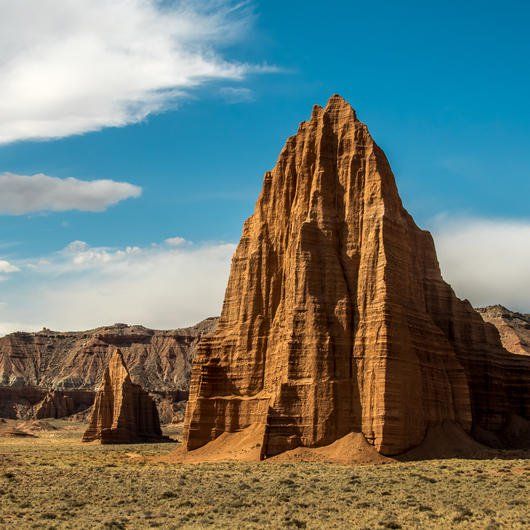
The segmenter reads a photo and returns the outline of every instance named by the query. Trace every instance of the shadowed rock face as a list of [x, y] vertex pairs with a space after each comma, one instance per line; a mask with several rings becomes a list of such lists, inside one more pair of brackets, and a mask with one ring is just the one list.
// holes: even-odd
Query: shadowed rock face
[[37, 419], [48, 418], [61, 418], [69, 416], [78, 412], [75, 400], [61, 391], [53, 391], [48, 392], [42, 401], [36, 405], [33, 416]]
[[530, 418], [530, 360], [509, 354], [501, 345], [497, 331], [485, 324], [467, 301], [461, 301], [442, 279], [431, 234], [418, 228], [403, 206], [387, 159], [349, 104], [339, 96], [333, 96], [325, 108], [315, 106], [310, 120], [301, 124], [296, 135], [288, 139], [273, 170], [265, 175], [263, 189], [252, 216], [245, 223], [241, 240], [234, 256], [222, 313], [216, 331], [200, 342], [193, 372], [185, 425], [185, 441], [188, 451], [203, 446], [223, 433], [235, 433], [251, 426], [262, 426], [260, 437], [261, 457], [271, 456], [298, 446], [313, 447], [329, 444], [351, 432], [360, 432], [381, 454], [398, 454], [421, 443], [429, 428], [447, 421], [459, 424], [466, 432], [499, 433], [512, 416]]
[[97, 392], [88, 428], [83, 437], [84, 443], [97, 440], [104, 444], [164, 441], [161, 430], [157, 409], [154, 401], [139, 385], [132, 383], [131, 379], [120, 350], [115, 350], [104, 373], [100, 387]]

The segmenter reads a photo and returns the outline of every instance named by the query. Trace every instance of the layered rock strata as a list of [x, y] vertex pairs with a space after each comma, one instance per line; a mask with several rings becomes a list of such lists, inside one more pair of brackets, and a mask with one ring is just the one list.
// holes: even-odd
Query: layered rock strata
[[481, 308], [477, 308], [477, 310], [485, 321], [495, 326], [499, 332], [502, 343], [505, 349], [513, 353], [524, 355], [530, 355], [530, 315], [512, 311], [501, 305], [494, 305]]
[[95, 392], [91, 390], [71, 390], [55, 391], [37, 387], [25, 386], [17, 388], [0, 386], [0, 417], [14, 419], [29, 419], [34, 418], [41, 419], [46, 417], [59, 418], [83, 411], [90, 407], [94, 400]]
[[101, 384], [97, 392], [88, 427], [83, 437], [83, 442], [98, 441], [105, 444], [169, 441], [162, 434], [157, 409], [154, 401], [141, 386], [132, 382], [120, 350], [115, 350], [104, 373]]
[[[211, 318], [189, 328], [170, 330], [152, 330], [144, 327], [121, 324], [80, 332], [56, 332], [46, 329], [36, 333], [17, 332], [0, 338], [0, 392], [2, 399], [0, 406], [0, 416], [12, 418], [29, 418], [29, 413], [49, 391], [55, 390], [74, 399], [76, 412], [91, 405], [95, 391], [114, 349], [119, 347], [134, 379], [149, 391], [154, 393], [166, 410], [187, 398], [192, 361], [197, 344], [201, 336], [211, 331], [215, 326], [217, 319]], [[87, 392], [93, 397], [86, 405]]]
[[36, 387], [52, 389], [96, 389], [114, 349], [120, 348], [134, 378], [146, 388], [159, 391], [188, 390], [189, 376], [197, 342], [203, 334], [210, 332], [215, 326], [217, 318], [209, 318], [192, 327], [173, 330], [154, 330], [139, 326], [120, 324], [79, 332], [56, 332], [46, 329], [36, 333], [16, 332], [0, 338], [0, 385], [14, 387]]
[[402, 204], [389, 163], [351, 106], [339, 96], [333, 96], [325, 108], [315, 106], [310, 120], [301, 124], [296, 135], [288, 139], [273, 170], [265, 175], [263, 189], [252, 216], [245, 222], [242, 237], [234, 256], [222, 312], [216, 331], [201, 341], [193, 370], [185, 424], [185, 447], [190, 452], [227, 433], [251, 432], [261, 459], [298, 447], [326, 446], [352, 433], [361, 433], [378, 452], [387, 455], [399, 454], [421, 443], [429, 429], [450, 421], [469, 433], [496, 440], [511, 418], [530, 419], [530, 359], [510, 354], [502, 347], [497, 330], [486, 324], [468, 302], [459, 300], [441, 275], [431, 234], [418, 228]]

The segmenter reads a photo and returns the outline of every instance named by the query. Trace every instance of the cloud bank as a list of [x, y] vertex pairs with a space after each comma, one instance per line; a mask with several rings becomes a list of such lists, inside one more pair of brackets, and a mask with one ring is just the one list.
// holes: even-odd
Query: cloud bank
[[168, 242], [144, 247], [131, 246], [122, 248], [91, 247], [82, 241], [74, 241], [61, 251], [48, 256], [17, 263], [20, 270], [11, 280], [3, 282], [0, 294], [0, 334], [18, 330], [37, 330], [44, 326], [58, 330], [80, 330], [120, 322], [141, 324], [156, 328], [169, 329], [193, 324], [207, 317], [220, 314], [223, 297], [228, 277], [230, 260], [236, 245], [223, 243], [195, 244], [179, 238], [170, 238]]
[[29, 0], [22, 1], [0, 0], [0, 144], [18, 140], [55, 138], [138, 122], [150, 114], [164, 110], [189, 93], [190, 89], [214, 80], [241, 80], [250, 72], [268, 69], [224, 60], [219, 52], [223, 45], [241, 36], [252, 19], [247, 1], [236, 4], [229, 0], [177, 0], [169, 2], [154, 0]]
[[501, 304], [509, 308], [524, 312], [530, 312], [530, 220], [514, 220], [467, 218], [442, 218], [434, 222], [433, 234], [444, 279], [450, 283], [460, 298], [468, 298], [474, 306]]
[[42, 174], [30, 176], [5, 173], [0, 175], [0, 215], [17, 215], [47, 211], [61, 211], [76, 210], [92, 212], [100, 212], [125, 199], [139, 197], [142, 192], [141, 188], [130, 183], [107, 180], [84, 181], [73, 178], [62, 179]]
[[[209, 243], [195, 244], [176, 236], [146, 247], [130, 246], [119, 248], [92, 247], [81, 241], [74, 241], [59, 252], [25, 261], [0, 261], [0, 273], [3, 273], [0, 294], [0, 334], [22, 329], [35, 330], [44, 326], [59, 330], [79, 330], [117, 322], [138, 323], [155, 328], [168, 329], [192, 324], [206, 317], [220, 314], [232, 255], [236, 246], [231, 243]], [[450, 220], [441, 218], [434, 223], [433, 233], [444, 278], [452, 285], [460, 298], [468, 298], [475, 306], [499, 303], [516, 310], [530, 313], [530, 222], [463, 218]]]

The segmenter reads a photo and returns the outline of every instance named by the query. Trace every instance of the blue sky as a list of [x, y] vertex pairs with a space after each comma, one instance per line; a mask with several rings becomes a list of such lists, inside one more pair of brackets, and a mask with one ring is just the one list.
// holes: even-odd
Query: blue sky
[[[5, 102], [0, 109], [0, 172], [11, 175], [4, 183], [16, 189], [0, 207], [0, 258], [6, 263], [0, 313], [6, 331], [17, 326], [89, 327], [105, 319], [131, 319], [169, 328], [212, 313], [220, 304], [233, 243], [238, 241], [243, 220], [251, 213], [265, 171], [272, 167], [284, 141], [310, 113], [311, 107], [337, 92], [350, 101], [390, 160], [405, 204], [419, 224], [439, 234], [441, 264], [459, 294], [479, 304], [501, 302], [530, 312], [529, 254], [518, 247], [530, 246], [530, 131], [529, 6], [527, 2], [434, 2], [278, 1], [254, 1], [236, 10], [230, 2], [131, 2], [106, 13], [113, 2], [79, 2], [65, 11], [58, 0], [34, 1], [35, 29], [22, 37], [15, 29], [25, 13], [0, 0], [4, 29], [4, 67], [0, 67], [0, 76], [15, 81], [0, 93]], [[95, 307], [124, 294], [113, 284], [103, 282], [102, 298], [95, 298], [87, 311], [73, 311], [85, 298], [70, 299], [67, 293], [97, 285], [107, 270], [88, 275], [85, 269], [65, 268], [65, 253], [79, 252], [102, 265], [130, 247], [149, 255], [164, 255], [168, 246], [183, 257], [220, 248], [219, 271], [191, 314], [174, 300], [182, 286], [175, 278], [171, 301], [136, 299], [132, 305], [161, 306], [163, 316], [153, 317], [152, 309], [129, 311], [130, 300], [95, 319]], [[95, 191], [93, 211], [79, 211], [86, 196], [66, 197], [59, 181], [41, 181], [31, 197], [35, 206], [26, 207], [34, 180], [21, 184], [20, 177], [38, 174], [81, 181], [108, 180], [115, 182]], [[42, 292], [47, 306], [60, 304], [65, 309], [28, 313], [32, 288]], [[123, 28], [113, 37], [113, 26], [94, 28], [92, 21], [119, 15]], [[44, 295], [63, 282], [69, 288], [60, 301]], [[43, 187], [56, 186], [58, 195], [39, 205]], [[476, 279], [472, 270], [488, 261], [483, 277]], [[151, 42], [150, 26], [161, 32], [161, 42]], [[36, 263], [49, 262], [47, 273], [35, 272]], [[140, 187], [138, 192], [116, 187], [118, 182]], [[192, 266], [183, 282], [195, 286]], [[105, 46], [91, 48], [94, 34]], [[177, 237], [187, 240], [176, 244], [163, 241]], [[74, 196], [82, 185], [72, 183]], [[86, 245], [68, 247], [75, 240]]]

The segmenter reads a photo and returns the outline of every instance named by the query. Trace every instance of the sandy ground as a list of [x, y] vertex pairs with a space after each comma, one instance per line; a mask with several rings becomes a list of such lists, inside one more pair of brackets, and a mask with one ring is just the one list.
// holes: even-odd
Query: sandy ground
[[[172, 444], [105, 446], [80, 443], [84, 425], [59, 420], [21, 426], [36, 437], [0, 436], [0, 528], [142, 529], [147, 528], [371, 528], [528, 528], [530, 524], [530, 459], [526, 453], [483, 460], [452, 459], [370, 465], [340, 465], [317, 462], [294, 462], [180, 464], [152, 461], [149, 457], [165, 455], [176, 447]], [[13, 430], [14, 422], [0, 424], [0, 431]], [[179, 436], [178, 426], [165, 434]]]

